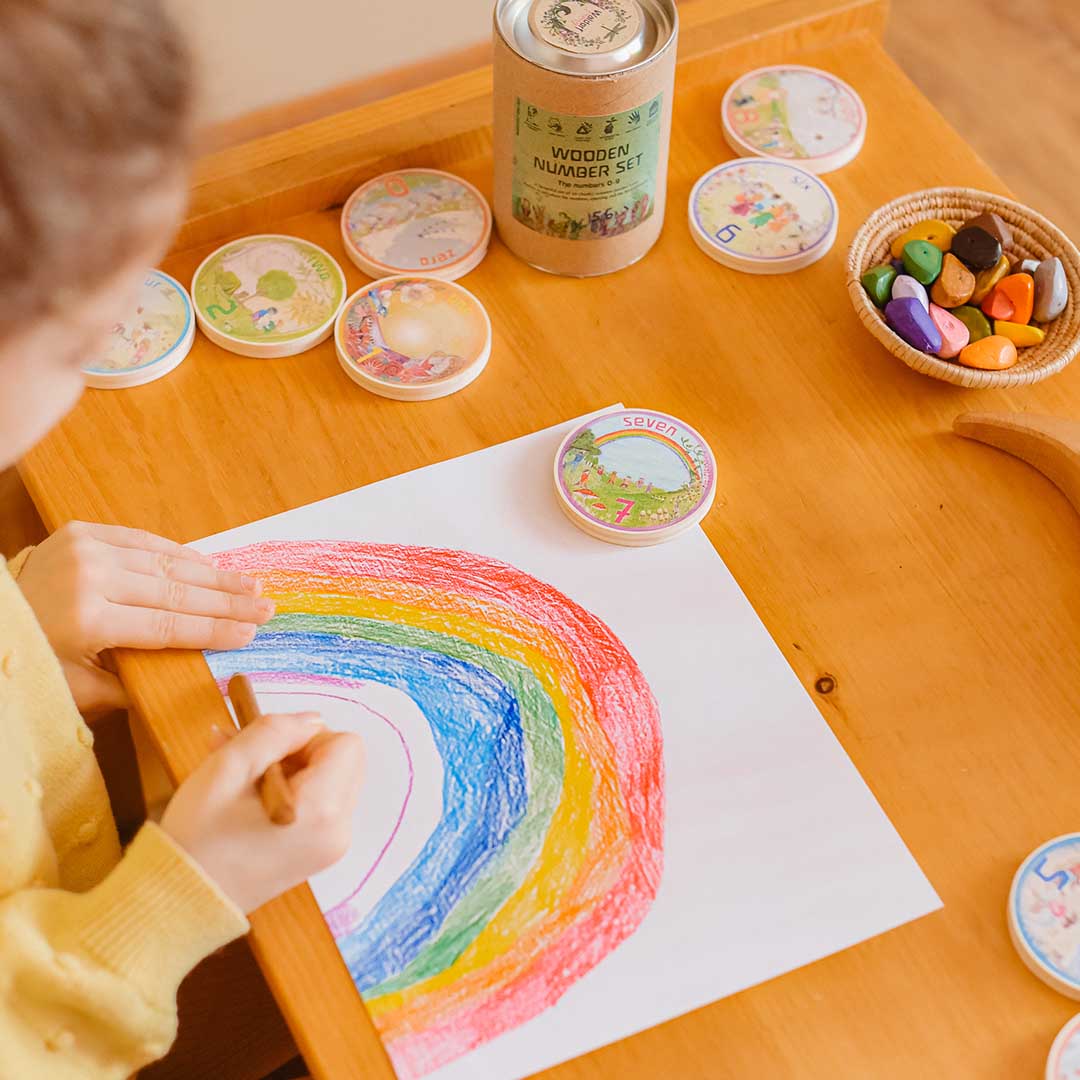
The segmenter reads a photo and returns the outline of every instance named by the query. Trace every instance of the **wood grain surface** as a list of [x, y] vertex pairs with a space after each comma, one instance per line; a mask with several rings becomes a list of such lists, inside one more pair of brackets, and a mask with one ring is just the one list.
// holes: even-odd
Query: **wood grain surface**
[[[1080, 82], [1080, 5], [1053, 0], [1034, 0], [1019, 7], [1010, 0], [951, 0], [949, 20], [941, 19], [939, 0], [905, 0], [893, 5], [885, 38], [886, 48], [926, 96], [1023, 200], [1038, 208], [1074, 237], [1080, 236], [1080, 212], [1074, 198], [1074, 178], [1080, 170], [1080, 97], [1059, 92], [1060, 85]], [[207, 129], [202, 142], [207, 150], [233, 146], [356, 106], [468, 70], [489, 49], [486, 42], [470, 48], [333, 89], [297, 102], [263, 110]], [[10, 554], [45, 536], [41, 521], [14, 471], [0, 472], [0, 554]], [[1002, 92], [1005, 86], [1018, 88], [1018, 92]], [[1037, 117], [1037, 135], [1031, 118]]]
[[[942, 897], [944, 911], [546, 1073], [563, 1080], [608, 1076], [803, 1079], [1038, 1076], [1054, 1033], [1076, 1006], [1033, 979], [1014, 954], [1004, 926], [1009, 876], [1031, 847], [1076, 825], [1075, 798], [1064, 769], [1080, 752], [1074, 677], [1080, 657], [1080, 525], [1063, 495], [1024, 463], [950, 433], [956, 413], [1018, 409], [1065, 415], [1080, 411], [1080, 365], [1023, 392], [966, 391], [917, 376], [863, 332], [843, 289], [844, 249], [858, 223], [880, 202], [917, 187], [959, 183], [1005, 192], [1002, 182], [917, 90], [868, 30], [881, 30], [883, 4], [761, 3], [742, 18], [707, 0], [690, 0], [686, 55], [678, 74], [667, 223], [656, 249], [634, 268], [587, 282], [551, 277], [523, 266], [495, 240], [487, 260], [463, 281], [488, 307], [496, 330], [493, 355], [485, 376], [458, 396], [417, 406], [368, 396], [340, 372], [330, 343], [300, 357], [260, 362], [225, 354], [200, 337], [188, 361], [166, 380], [120, 394], [89, 392], [74, 414], [23, 462], [22, 473], [49, 527], [73, 516], [137, 525], [188, 540], [565, 420], [618, 399], [682, 415], [707, 436], [719, 460], [719, 497], [704, 529]], [[782, 56], [829, 68], [858, 88], [869, 108], [869, 137], [858, 160], [827, 178], [841, 205], [840, 239], [828, 257], [798, 274], [778, 278], [743, 276], [712, 263], [693, 246], [680, 210], [696, 177], [729, 154], [719, 129], [719, 104], [725, 86], [741, 69]], [[185, 282], [217, 237], [269, 226], [321, 242], [344, 261], [333, 202], [350, 180], [387, 162], [426, 161], [455, 170], [490, 193], [490, 132], [479, 126], [487, 84], [479, 74], [363, 108], [333, 129], [313, 124], [206, 162], [184, 243], [165, 265]], [[316, 1077], [382, 1076], [346, 973], [306, 890], [295, 890], [256, 918], [253, 949]], [[121, 671], [174, 777], [184, 776], [204, 754], [224, 707], [199, 657], [122, 655]], [[365, 280], [349, 266], [350, 287]]]
[[29, 497], [15, 467], [0, 471], [0, 557], [11, 557], [28, 545], [38, 543], [47, 535], [38, 513]]
[[1075, 178], [1080, 170], [1080, 97], [1064, 89], [1080, 84], [1080, 3], [1070, 0], [951, 0], [898, 0], [892, 6], [885, 46], [929, 99], [1026, 203], [1034, 206], [1075, 238], [1080, 235], [1080, 206], [1075, 197]]

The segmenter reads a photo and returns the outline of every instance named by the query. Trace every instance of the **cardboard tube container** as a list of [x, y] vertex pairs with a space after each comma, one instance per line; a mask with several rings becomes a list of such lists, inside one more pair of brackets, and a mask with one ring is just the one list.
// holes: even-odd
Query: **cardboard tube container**
[[658, 238], [664, 218], [677, 36], [677, 15], [673, 0], [498, 0], [494, 17], [494, 215], [503, 242], [521, 259], [545, 271], [570, 276], [594, 276], [622, 269], [644, 256]]

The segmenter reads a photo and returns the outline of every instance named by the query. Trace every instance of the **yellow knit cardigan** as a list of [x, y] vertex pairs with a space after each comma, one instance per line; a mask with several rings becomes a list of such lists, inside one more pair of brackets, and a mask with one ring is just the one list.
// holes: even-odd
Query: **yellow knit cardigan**
[[122, 857], [105, 787], [92, 751], [93, 737], [74, 705], [59, 665], [14, 579], [27, 553], [6, 567], [0, 558], [0, 1080], [57, 1080], [71, 1078], [125, 1078], [167, 1051], [176, 1033], [176, 991], [183, 977], [204, 957], [248, 930], [247, 919], [186, 854], [153, 824], [145, 824]]

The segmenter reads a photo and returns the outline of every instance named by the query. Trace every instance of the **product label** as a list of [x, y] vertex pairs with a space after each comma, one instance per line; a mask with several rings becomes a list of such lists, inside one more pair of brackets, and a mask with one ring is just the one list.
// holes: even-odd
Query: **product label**
[[573, 53], [595, 54], [613, 51], [634, 39], [641, 27], [641, 12], [635, 0], [536, 0], [531, 9], [529, 19], [532, 30], [541, 39], [554, 46]]
[[661, 128], [663, 117], [662, 93], [638, 107], [620, 113], [597, 116], [580, 116], [552, 113], [518, 97], [516, 107], [512, 212], [517, 221], [540, 233], [568, 240], [598, 240], [626, 233], [648, 219], [654, 211]]

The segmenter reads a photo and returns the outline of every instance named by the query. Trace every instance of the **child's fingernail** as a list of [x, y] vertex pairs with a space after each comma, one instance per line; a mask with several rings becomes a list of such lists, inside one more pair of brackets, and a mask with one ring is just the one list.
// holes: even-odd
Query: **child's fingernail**
[[322, 719], [321, 714], [312, 712], [298, 714], [298, 719], [311, 726], [322, 727]]
[[253, 594], [258, 595], [261, 591], [261, 582], [256, 579], [246, 576], [241, 576], [241, 582], [243, 589]]
[[238, 624], [238, 635], [245, 645], [249, 643], [254, 639], [258, 627], [254, 624]]
[[269, 618], [274, 614], [275, 609], [275, 605], [273, 601], [268, 599], [260, 599], [255, 602], [255, 607], [258, 613], [262, 616]]
[[219, 748], [233, 736], [237, 733], [235, 728], [226, 731], [216, 724], [212, 724], [209, 733], [209, 743], [211, 748], [215, 749]]

